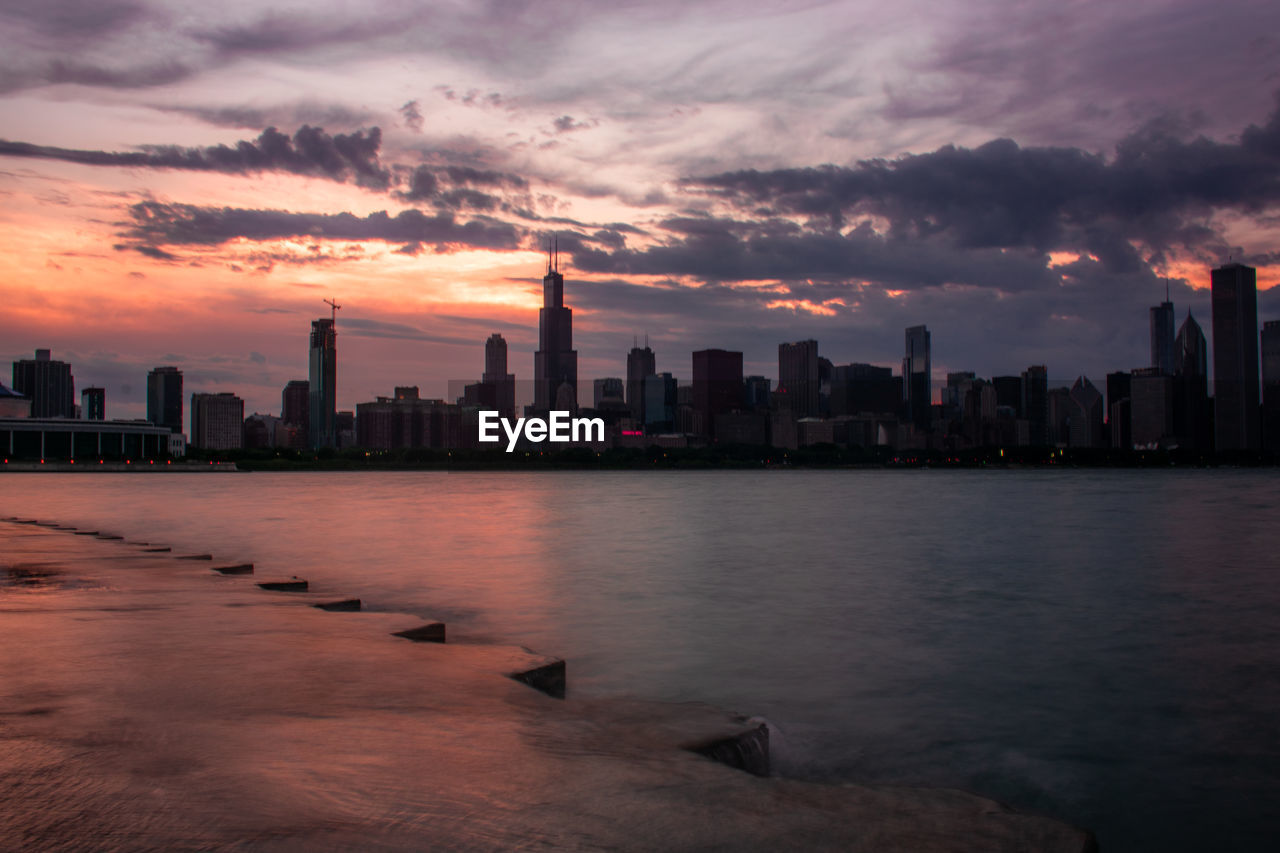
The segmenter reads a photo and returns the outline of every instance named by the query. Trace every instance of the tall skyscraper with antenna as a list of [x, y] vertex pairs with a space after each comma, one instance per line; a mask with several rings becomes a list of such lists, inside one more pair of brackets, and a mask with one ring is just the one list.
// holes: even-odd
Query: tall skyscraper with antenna
[[332, 307], [331, 318], [324, 318], [313, 321], [310, 339], [309, 380], [309, 446], [313, 449], [337, 447], [336, 412], [336, 312], [340, 307], [331, 300], [324, 301]]
[[626, 401], [632, 418], [642, 425], [645, 421], [645, 406], [644, 383], [646, 377], [656, 374], [656, 359], [653, 351], [649, 346], [648, 337], [646, 333], [644, 348], [640, 348], [638, 340], [633, 340], [633, 347], [627, 355]]
[[549, 245], [547, 269], [543, 282], [544, 304], [539, 314], [540, 346], [535, 355], [535, 408], [540, 411], [565, 408], [577, 410], [577, 354], [572, 345], [572, 311], [564, 305], [564, 279], [558, 268], [558, 241]]

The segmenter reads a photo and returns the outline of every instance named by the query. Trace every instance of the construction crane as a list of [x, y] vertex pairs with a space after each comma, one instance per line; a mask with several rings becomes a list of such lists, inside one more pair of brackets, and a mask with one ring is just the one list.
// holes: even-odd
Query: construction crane
[[325, 304], [331, 306], [332, 321], [336, 329], [336, 311], [342, 307], [336, 303], [336, 301], [328, 299], [324, 299]]

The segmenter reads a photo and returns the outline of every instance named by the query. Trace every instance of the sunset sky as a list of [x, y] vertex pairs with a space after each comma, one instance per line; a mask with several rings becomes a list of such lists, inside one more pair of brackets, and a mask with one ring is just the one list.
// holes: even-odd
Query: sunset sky
[[633, 336], [648, 334], [661, 370], [689, 379], [691, 350], [715, 347], [744, 351], [746, 372], [777, 376], [777, 343], [813, 337], [831, 361], [901, 365], [904, 326], [930, 326], [935, 380], [956, 369], [990, 377], [1044, 362], [1055, 379], [1147, 365], [1148, 310], [1170, 290], [1180, 324], [1189, 307], [1209, 334], [1208, 270], [1230, 257], [1259, 267], [1259, 320], [1280, 317], [1280, 142], [1280, 4], [1252, 0], [1137, 2], [556, 2], [184, 2], [180, 0], [0, 0], [0, 358], [7, 362], [45, 346], [72, 365], [77, 387], [105, 386], [108, 417], [143, 417], [146, 370], [171, 363], [185, 371], [185, 391], [236, 391], [249, 411], [278, 412], [283, 384], [306, 375], [309, 324], [338, 299], [339, 409], [411, 383], [442, 397], [448, 380], [477, 380], [488, 334], [503, 333], [517, 379], [531, 379], [546, 238], [558, 235], [585, 400], [593, 377], [622, 375]]

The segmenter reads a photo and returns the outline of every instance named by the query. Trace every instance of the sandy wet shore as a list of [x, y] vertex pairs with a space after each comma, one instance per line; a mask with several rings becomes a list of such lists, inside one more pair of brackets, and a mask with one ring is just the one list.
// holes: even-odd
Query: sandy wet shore
[[126, 537], [111, 541], [29, 524], [0, 523], [0, 838], [3, 849], [198, 850], [784, 849], [1009, 851], [1084, 851], [1092, 848], [1089, 834], [1051, 819], [1014, 813], [992, 801], [957, 791], [822, 785], [747, 775], [679, 748], [740, 726], [730, 714], [707, 706], [573, 698], [571, 660], [568, 699], [562, 702], [502, 676], [538, 659], [521, 650], [451, 637], [447, 645], [408, 642], [390, 634], [421, 624], [426, 614], [324, 612], [308, 605], [349, 597], [355, 590], [312, 587], [307, 593], [265, 592], [255, 583], [306, 574], [304, 566], [256, 566], [254, 575], [222, 575], [212, 569], [253, 557], [232, 552], [209, 561], [182, 560], [181, 542], [170, 552], [145, 551], [126, 531], [100, 531]]

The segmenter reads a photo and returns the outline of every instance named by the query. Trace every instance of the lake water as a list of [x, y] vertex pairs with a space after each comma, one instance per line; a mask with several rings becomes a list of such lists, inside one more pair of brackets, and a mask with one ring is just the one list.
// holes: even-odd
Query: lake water
[[1094, 829], [1104, 850], [1272, 850], [1280, 834], [1280, 480], [1275, 471], [884, 471], [170, 474], [7, 474], [0, 478], [0, 515], [22, 515], [108, 529], [307, 577], [316, 586], [363, 598], [371, 609], [410, 612], [448, 622], [451, 642], [503, 640], [568, 659], [570, 695], [705, 701], [771, 721], [778, 772], [802, 778], [960, 787]]

